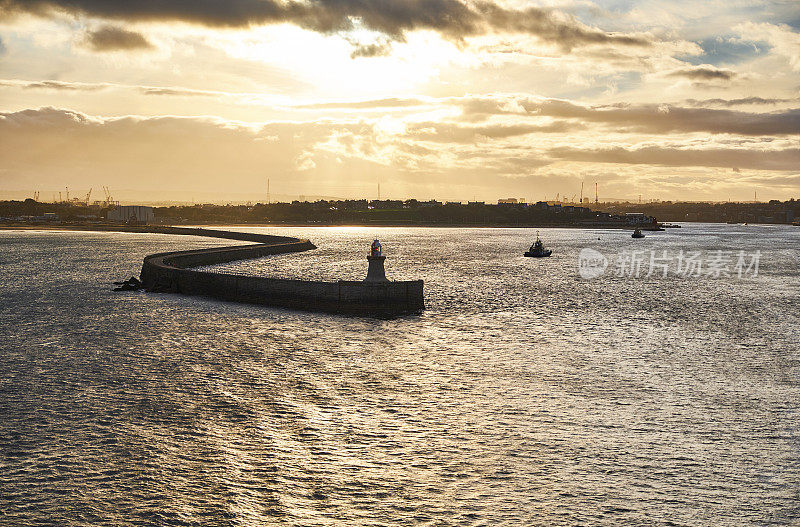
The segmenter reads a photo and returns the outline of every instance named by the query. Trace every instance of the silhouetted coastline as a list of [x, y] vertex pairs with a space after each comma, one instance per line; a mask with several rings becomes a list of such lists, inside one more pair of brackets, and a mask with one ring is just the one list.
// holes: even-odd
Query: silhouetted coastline
[[[321, 200], [310, 202], [228, 205], [206, 204], [163, 207], [152, 207], [153, 223], [164, 225], [240, 225], [245, 226], [268, 225], [293, 226], [374, 226], [475, 227], [511, 227], [650, 228], [664, 222], [751, 223], [792, 224], [800, 217], [800, 201], [707, 203], [699, 202], [597, 203], [580, 205], [554, 202], [486, 204], [482, 202], [458, 203], [444, 203], [436, 201], [398, 200], [351, 200], [331, 201]], [[108, 219], [118, 207], [90, 205], [79, 203], [42, 203], [30, 199], [23, 201], [0, 201], [0, 225], [99, 225], [120, 224]]]

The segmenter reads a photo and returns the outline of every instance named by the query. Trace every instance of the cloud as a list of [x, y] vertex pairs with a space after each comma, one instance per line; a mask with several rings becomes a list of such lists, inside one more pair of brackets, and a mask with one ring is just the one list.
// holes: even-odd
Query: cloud
[[717, 35], [696, 42], [702, 51], [693, 55], [689, 54], [679, 57], [682, 60], [698, 66], [711, 64], [717, 66], [724, 64], [730, 65], [743, 63], [765, 55], [771, 47], [765, 42], [726, 37]]
[[26, 188], [33, 183], [42, 187], [83, 186], [110, 185], [140, 191], [183, 191], [186, 196], [191, 192], [216, 192], [219, 197], [235, 191], [262, 197], [265, 178], [270, 177], [274, 188], [291, 189], [290, 193], [312, 195], [332, 193], [346, 184], [349, 195], [362, 195], [366, 188], [373, 189], [376, 176], [404, 187], [408, 195], [428, 195], [448, 192], [465, 185], [485, 184], [486, 178], [498, 177], [496, 166], [502, 166], [502, 157], [489, 164], [470, 159], [458, 166], [440, 162], [438, 152], [402, 139], [382, 138], [374, 123], [353, 121], [271, 122], [256, 126], [210, 118], [138, 117], [99, 118], [64, 109], [42, 108], [0, 114], [0, 157], [3, 161], [4, 184]]
[[652, 42], [650, 35], [609, 33], [583, 24], [573, 17], [554, 10], [537, 7], [510, 9], [486, 0], [467, 3], [457, 0], [384, 0], [380, 1], [348, 0], [320, 0], [302, 1], [258, 0], [198, 1], [174, 0], [133, 2], [126, 0], [0, 0], [0, 16], [23, 12], [47, 16], [61, 12], [105, 19], [133, 21], [181, 21], [219, 27], [249, 27], [255, 25], [290, 23], [306, 29], [324, 33], [347, 31], [360, 27], [381, 33], [397, 40], [403, 40], [406, 32], [417, 30], [434, 30], [448, 38], [459, 40], [465, 37], [495, 33], [522, 33], [536, 36], [543, 41], [558, 45], [565, 49], [594, 44], [609, 44], [625, 46], [650, 46]]
[[[478, 138], [494, 138], [503, 134], [522, 135], [529, 133], [567, 133], [590, 128], [618, 133], [641, 134], [661, 134], [701, 132], [750, 136], [779, 136], [800, 134], [800, 108], [791, 108], [770, 112], [745, 112], [729, 108], [741, 105], [767, 105], [797, 103], [800, 99], [751, 97], [736, 99], [689, 99], [683, 105], [667, 104], [641, 104], [585, 105], [562, 99], [552, 99], [522, 95], [501, 95], [434, 98], [390, 98], [366, 100], [322, 102], [310, 104], [274, 107], [286, 111], [331, 111], [361, 115], [366, 111], [410, 110], [443, 111], [452, 115], [460, 110], [459, 123], [447, 123], [448, 118], [428, 123], [412, 123], [407, 130], [419, 139], [441, 142], [471, 142]], [[67, 91], [129, 90], [150, 96], [195, 97], [217, 98], [234, 104], [253, 105], [259, 94], [233, 93], [191, 89], [182, 87], [121, 85], [108, 83], [77, 83], [51, 80], [35, 81], [0, 79], [0, 86], [24, 89]], [[494, 116], [514, 117], [517, 122], [465, 127], [463, 122], [481, 122]], [[554, 122], [542, 124], [541, 118], [551, 118]]]
[[717, 68], [707, 65], [694, 67], [677, 69], [666, 74], [667, 77], [680, 77], [696, 81], [732, 81], [737, 75], [735, 71]]
[[523, 97], [478, 97], [452, 101], [462, 106], [466, 118], [473, 119], [477, 116], [510, 114], [553, 117], [563, 119], [572, 119], [601, 124], [621, 131], [643, 133], [694, 132], [721, 133], [747, 135], [787, 135], [800, 133], [800, 108], [770, 113], [751, 113], [724, 109], [690, 108], [659, 104], [630, 105], [626, 104], [595, 106], [584, 106], [566, 100]]
[[362, 57], [366, 58], [382, 56], [386, 56], [390, 54], [392, 49], [391, 41], [387, 39], [379, 39], [374, 42], [366, 44], [348, 39], [348, 42], [353, 46], [353, 50], [351, 53], [351, 58], [355, 58]]
[[700, 100], [694, 99], [687, 99], [686, 104], [695, 107], [717, 106], [726, 107], [731, 107], [745, 105], [773, 105], [789, 103], [796, 103], [800, 102], [800, 98], [765, 98], [754, 96], [734, 99], [723, 99], [717, 98]]
[[190, 97], [214, 97], [228, 94], [221, 92], [202, 90], [198, 90], [183, 88], [161, 87], [138, 86], [135, 88], [145, 95], [167, 96]]
[[25, 90], [32, 89], [40, 89], [60, 91], [98, 91], [108, 89], [115, 85], [104, 83], [75, 83], [50, 80], [34, 81], [27, 81], [0, 79], [0, 86], [20, 88]]
[[618, 147], [587, 149], [568, 147], [561, 147], [548, 150], [548, 155], [561, 159], [584, 162], [651, 165], [672, 166], [735, 167], [749, 169], [787, 171], [797, 170], [800, 165], [800, 148], [790, 148], [774, 150], [720, 148], [695, 149], [649, 146], [638, 148], [630, 148]]
[[528, 34], [535, 35], [543, 41], [557, 44], [566, 49], [591, 44], [614, 44], [626, 46], [639, 46], [646, 47], [652, 44], [651, 37], [644, 35], [609, 33], [582, 24], [572, 17], [567, 16], [559, 12], [535, 7], [519, 10], [509, 10], [490, 2], [476, 2], [476, 8], [490, 27], [496, 31]]
[[87, 83], [50, 80], [30, 81], [15, 79], [0, 79], [0, 86], [28, 90], [37, 90], [72, 91], [76, 92], [80, 91], [91, 92], [106, 90], [130, 90], [138, 92], [144, 95], [186, 97], [229, 97], [246, 99], [259, 96], [261, 94], [234, 93], [176, 87], [165, 87], [117, 84], [111, 83]]
[[153, 188], [211, 189], [224, 187], [223, 179], [234, 178], [244, 189], [256, 182], [263, 183], [264, 173], [281, 178], [293, 173], [295, 159], [313, 150], [314, 145], [326, 140], [335, 128], [345, 128], [345, 124], [335, 126], [328, 123], [272, 123], [261, 127], [209, 118], [141, 117], [99, 118], [68, 110], [55, 108], [42, 108], [0, 114], [0, 156], [4, 161], [5, 177], [41, 182], [52, 185], [61, 180], [86, 181], [88, 177], [114, 173], [118, 181], [134, 182]]
[[0, 38], [0, 56], [2, 56], [6, 54], [7, 53], [7, 49], [6, 46], [5, 46], [2, 38]]
[[[589, 127], [574, 135], [575, 122], [465, 124], [461, 123], [410, 123], [405, 129], [390, 134], [383, 120], [320, 120], [304, 122], [269, 122], [257, 125], [206, 117], [97, 117], [69, 110], [48, 107], [0, 114], [0, 157], [3, 161], [3, 179], [8, 188], [83, 186], [110, 185], [145, 192], [154, 200], [166, 190], [215, 194], [219, 196], [241, 193], [263, 196], [264, 178], [272, 178], [273, 188], [291, 189], [293, 195], [342, 195], [338, 189], [348, 187], [347, 196], [363, 195], [378, 178], [397, 189], [398, 196], [428, 196], [521, 195], [544, 184], [563, 192], [563, 185], [548, 184], [546, 174], [574, 186], [578, 174], [615, 164], [622, 193], [637, 178], [682, 171], [711, 189], [719, 175], [718, 167], [796, 174], [800, 161], [800, 150], [789, 141], [752, 138], [671, 138], [663, 144], [622, 144], [618, 135], [612, 147]], [[726, 172], [726, 185], [747, 184], [746, 179], [754, 174]], [[688, 198], [690, 191], [679, 186], [674, 192]]]
[[747, 22], [734, 27], [734, 30], [739, 32], [745, 38], [755, 40], [762, 40], [768, 42], [772, 47], [772, 52], [783, 57], [787, 60], [794, 71], [800, 71], [800, 33], [792, 30], [792, 27], [782, 24], [777, 25], [766, 23], [757, 23]]
[[140, 33], [109, 25], [107, 25], [98, 29], [86, 32], [84, 41], [85, 45], [91, 49], [98, 52], [125, 51], [133, 51], [153, 49], [155, 47]]
[[355, 101], [326, 102], [292, 106], [292, 108], [313, 110], [328, 109], [348, 110], [355, 109], [369, 109], [392, 108], [419, 106], [435, 103], [435, 101], [429, 101], [413, 98], [387, 98], [383, 99]]
[[409, 128], [407, 135], [419, 140], [438, 142], [471, 143], [483, 140], [501, 139], [535, 133], [565, 133], [574, 132], [585, 128], [582, 124], [566, 121], [557, 121], [547, 124], [530, 124], [526, 123], [514, 124], [502, 124], [475, 126], [465, 126], [447, 123], [415, 123]]

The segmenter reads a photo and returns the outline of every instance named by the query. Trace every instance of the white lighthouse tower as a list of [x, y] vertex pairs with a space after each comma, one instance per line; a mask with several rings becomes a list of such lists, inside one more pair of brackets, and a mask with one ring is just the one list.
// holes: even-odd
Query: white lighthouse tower
[[384, 263], [386, 257], [382, 255], [382, 248], [380, 242], [376, 239], [372, 242], [370, 253], [367, 257], [369, 264], [367, 276], [364, 281], [373, 282], [388, 281], [385, 274]]

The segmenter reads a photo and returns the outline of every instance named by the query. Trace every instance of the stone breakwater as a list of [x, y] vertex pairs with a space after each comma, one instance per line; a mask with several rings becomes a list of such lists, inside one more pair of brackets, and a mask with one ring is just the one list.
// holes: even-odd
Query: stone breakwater
[[250, 245], [235, 246], [153, 254], [144, 258], [140, 279], [146, 290], [204, 296], [223, 300], [267, 305], [305, 310], [382, 317], [418, 312], [424, 309], [423, 280], [394, 282], [390, 281], [376, 282], [346, 281], [328, 282], [243, 276], [195, 270], [191, 268], [308, 250], [317, 248], [309, 241], [295, 238], [205, 229], [172, 227], [140, 227], [122, 230], [133, 232], [151, 232], [203, 236], [254, 242]]

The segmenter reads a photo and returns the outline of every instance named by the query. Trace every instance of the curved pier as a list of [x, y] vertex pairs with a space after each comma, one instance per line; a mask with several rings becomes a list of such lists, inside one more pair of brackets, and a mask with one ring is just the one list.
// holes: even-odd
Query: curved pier
[[223, 300], [260, 304], [306, 310], [380, 317], [388, 317], [421, 311], [424, 307], [422, 280], [397, 282], [349, 281], [328, 282], [243, 276], [221, 273], [198, 271], [190, 268], [293, 252], [299, 252], [317, 248], [310, 241], [287, 237], [191, 228], [161, 227], [146, 231], [168, 234], [196, 235], [255, 242], [251, 245], [224, 247], [153, 254], [144, 258], [141, 274], [141, 280], [145, 288], [150, 291], [206, 296]]

